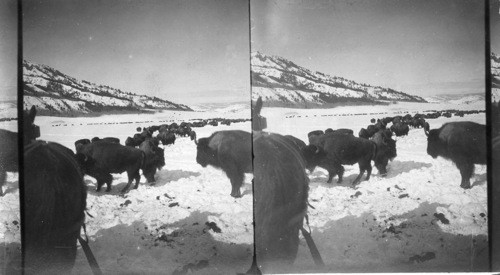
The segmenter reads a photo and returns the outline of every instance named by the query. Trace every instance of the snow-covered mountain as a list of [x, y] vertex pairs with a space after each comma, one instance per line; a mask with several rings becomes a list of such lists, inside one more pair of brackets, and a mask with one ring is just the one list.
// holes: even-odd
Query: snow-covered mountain
[[140, 95], [103, 85], [96, 84], [83, 80], [78, 80], [46, 65], [35, 64], [28, 61], [23, 61], [23, 77], [24, 85], [23, 89], [24, 97], [24, 109], [30, 108], [34, 104], [41, 115], [73, 115], [94, 114], [116, 112], [132, 113], [156, 110], [176, 110], [191, 111], [191, 108], [185, 105], [175, 103], [155, 97]]
[[491, 55], [491, 64], [492, 84], [492, 101], [496, 102], [500, 102], [500, 56], [499, 56], [492, 52]]
[[310, 108], [308, 107], [325, 107], [329, 106], [382, 103], [397, 101], [416, 102], [426, 102], [423, 98], [411, 95], [388, 88], [357, 83], [357, 82], [340, 77], [330, 76], [320, 72], [313, 72], [294, 63], [284, 58], [276, 56], [270, 56], [257, 52], [253, 52], [251, 56], [252, 84], [252, 99], [255, 100], [261, 95], [265, 105], [270, 106], [295, 107]]
[[469, 94], [442, 94], [433, 96], [425, 97], [425, 100], [430, 103], [440, 103], [456, 105], [461, 105], [474, 104], [479, 103], [484, 104], [485, 100], [485, 95], [480, 93], [471, 93]]

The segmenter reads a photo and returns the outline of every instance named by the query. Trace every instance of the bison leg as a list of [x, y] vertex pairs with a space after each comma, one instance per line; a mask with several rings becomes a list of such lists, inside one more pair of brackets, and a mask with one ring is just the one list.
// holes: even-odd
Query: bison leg
[[343, 176], [345, 169], [344, 170], [343, 166], [339, 165], [337, 172], [338, 176], [338, 181], [336, 182], [340, 184], [343, 180]]
[[111, 190], [111, 189], [113, 178], [111, 174], [107, 174], [106, 176], [106, 180], [105, 180], [107, 187], [106, 192], [110, 192]]
[[239, 198], [242, 197], [240, 189], [243, 183], [244, 177], [244, 173], [239, 171], [232, 171], [228, 173], [227, 174], [230, 180], [232, 188], [231, 194], [230, 195], [235, 198]]
[[340, 165], [330, 160], [328, 162], [324, 163], [323, 163], [319, 166], [327, 170], [329, 175], [327, 182], [328, 183], [332, 183], [332, 180], [335, 175], [337, 175], [339, 176], [338, 183], [341, 183], [342, 181], [342, 177], [344, 172], [344, 168]]
[[[140, 174], [138, 169], [135, 174], [134, 178], [136, 182], [134, 188], [135, 189], [137, 189], [139, 185], [140, 181]], [[154, 176], [153, 179], [154, 181]]]
[[474, 164], [470, 162], [464, 160], [456, 161], [456, 165], [460, 171], [461, 177], [462, 177], [460, 186], [465, 189], [467, 189], [471, 188], [470, 182], [470, 178], [471, 178], [474, 171]]
[[359, 166], [360, 172], [358, 176], [356, 178], [352, 183], [353, 186], [359, 184], [364, 173], [367, 169], [366, 165], [364, 165], [360, 163], [359, 162]]
[[379, 174], [383, 177], [385, 177], [387, 174], [387, 168], [386, 168], [388, 164], [388, 160], [383, 160], [381, 161], [377, 161], [375, 164], [376, 167], [379, 172]]
[[97, 185], [96, 192], [100, 192], [102, 186], [104, 185], [104, 181], [98, 180], [97, 181]]
[[129, 177], [128, 182], [126, 186], [121, 190], [121, 193], [125, 193], [130, 187], [132, 183], [132, 177], [131, 179], [129, 175]]
[[366, 179], [364, 180], [369, 180], [372, 172], [372, 168], [371, 164], [368, 164], [367, 168], [366, 166], [367, 174]]

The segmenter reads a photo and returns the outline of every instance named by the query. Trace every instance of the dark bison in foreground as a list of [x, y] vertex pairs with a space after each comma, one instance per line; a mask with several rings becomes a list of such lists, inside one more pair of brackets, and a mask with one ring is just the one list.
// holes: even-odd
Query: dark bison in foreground
[[338, 183], [341, 183], [344, 171], [343, 165], [352, 165], [358, 162], [360, 173], [352, 184], [355, 185], [359, 183], [364, 172], [367, 171], [366, 180], [369, 180], [372, 171], [371, 160], [375, 158], [377, 147], [374, 142], [363, 138], [358, 138], [353, 135], [339, 134], [340, 135], [331, 134], [323, 136], [322, 146], [311, 144], [302, 150], [305, 159], [309, 170], [313, 171], [316, 166], [320, 166], [329, 172], [329, 177], [327, 182], [331, 184], [333, 176], [338, 175]]
[[486, 164], [487, 160], [486, 131], [486, 126], [472, 122], [452, 122], [443, 124], [441, 128], [430, 130], [428, 124], [425, 125], [424, 131], [428, 138], [427, 153], [434, 158], [440, 156], [455, 163], [461, 174], [462, 179], [460, 186], [465, 189], [470, 188], [470, 180], [474, 171], [474, 164]]
[[18, 172], [19, 167], [18, 150], [18, 134], [7, 130], [0, 129], [0, 191], [0, 196], [3, 196], [3, 191], [2, 187], [5, 182], [6, 178], [6, 172]]
[[24, 249], [24, 274], [69, 274], [73, 267], [77, 252], [77, 239], [80, 234], [80, 229], [85, 220], [84, 211], [86, 207], [86, 187], [83, 180], [83, 175], [70, 149], [56, 143], [48, 143], [41, 141], [36, 141], [24, 147], [24, 221], [23, 225], [24, 237], [23, 241]]
[[252, 173], [252, 145], [251, 134], [247, 132], [239, 130], [229, 130], [227, 131], [218, 131], [213, 133], [210, 137], [205, 138], [201, 138], [197, 141], [197, 152], [196, 161], [203, 167], [210, 165], [222, 169], [226, 174], [230, 180], [232, 187], [231, 196], [236, 198], [241, 197], [240, 187], [242, 186], [244, 178], [244, 173]]
[[114, 143], [104, 141], [100, 141], [82, 146], [77, 155], [77, 158], [85, 174], [94, 177], [97, 181], [97, 191], [100, 191], [102, 185], [107, 184], [107, 192], [111, 191], [111, 186], [113, 178], [110, 173], [122, 173], [126, 171], [128, 176], [128, 182], [121, 192], [126, 192], [135, 178], [136, 182], [134, 189], [138, 187], [140, 180], [140, 175], [139, 171], [145, 162], [145, 153], [139, 149]]
[[267, 134], [257, 133], [253, 143], [254, 153], [254, 179], [253, 183], [255, 212], [255, 240], [257, 261], [263, 272], [282, 271], [293, 263], [297, 255], [299, 243], [299, 231], [302, 227], [307, 208], [308, 188], [308, 178], [305, 172], [305, 164], [297, 147], [286, 137], [276, 134]]

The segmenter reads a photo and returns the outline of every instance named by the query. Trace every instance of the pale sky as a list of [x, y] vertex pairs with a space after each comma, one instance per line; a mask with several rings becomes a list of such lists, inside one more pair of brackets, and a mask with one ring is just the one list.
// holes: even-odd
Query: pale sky
[[156, 96], [179, 103], [189, 104], [205, 102], [230, 101], [250, 100], [249, 48], [249, 8], [247, 0], [136, 0], [132, 1], [120, 0], [44, 0], [40, 1], [23, 1], [23, 50], [25, 59], [53, 67], [73, 77], [135, 93]]
[[[247, 0], [186, 0], [164, 1], [156, 0], [132, 1], [126, 0], [88, 1], [66, 0], [23, 0], [24, 57], [29, 60], [51, 66], [77, 78], [137, 93], [157, 96], [180, 103], [249, 100], [249, 24]], [[252, 21], [252, 50], [281, 56], [307, 68], [373, 85], [380, 85], [423, 96], [439, 93], [481, 92], [484, 85], [484, 2], [473, 0], [351, 0], [278, 1], [251, 0], [250, 5]], [[0, 95], [15, 98], [17, 79], [17, 0], [2, 0], [0, 5]], [[497, 1], [491, 1], [491, 49], [498, 54], [500, 50], [500, 9]]]
[[2, 0], [0, 3], [0, 99], [6, 99], [13, 100], [17, 98], [17, 76], [18, 40], [17, 26], [18, 22], [17, 18], [17, 13], [18, 9], [16, 0]]
[[252, 50], [284, 57], [303, 67], [335, 76], [341, 76], [358, 82], [392, 88], [411, 94], [425, 96], [441, 93], [457, 93], [484, 92], [485, 59], [484, 1], [470, 0], [320, 0], [313, 1], [292, 0], [280, 0], [276, 1], [260, 0], [251, 2]]

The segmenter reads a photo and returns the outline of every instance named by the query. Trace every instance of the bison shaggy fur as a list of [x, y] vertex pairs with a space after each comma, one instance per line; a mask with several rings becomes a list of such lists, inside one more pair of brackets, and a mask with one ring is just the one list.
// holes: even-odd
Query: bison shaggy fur
[[100, 142], [91, 143], [83, 146], [76, 156], [85, 173], [86, 174], [93, 177], [97, 180], [97, 191], [100, 191], [102, 185], [107, 184], [107, 193], [111, 190], [112, 178], [111, 173], [120, 173], [127, 172], [128, 178], [128, 182], [121, 192], [126, 192], [134, 180], [136, 181], [134, 188], [138, 188], [140, 180], [140, 175], [139, 171], [143, 166], [145, 159], [145, 154], [139, 149], [105, 141], [98, 141]]
[[474, 171], [474, 164], [486, 164], [487, 160], [486, 131], [486, 126], [473, 122], [464, 121], [460, 122], [452, 122], [443, 124], [439, 129], [435, 129], [429, 130], [426, 123], [425, 131], [428, 138], [427, 153], [434, 158], [440, 156], [453, 162], [460, 171], [461, 177], [461, 187], [466, 189], [471, 187], [470, 180]]
[[324, 139], [320, 145], [310, 145], [302, 150], [307, 164], [307, 168], [312, 171], [317, 165], [327, 170], [329, 173], [328, 183], [331, 183], [334, 176], [338, 174], [338, 183], [341, 183], [344, 171], [343, 165], [351, 165], [358, 163], [360, 171], [359, 174], [352, 184], [355, 185], [359, 183], [364, 172], [367, 171], [366, 180], [369, 180], [372, 171], [371, 160], [375, 157], [376, 151], [376, 144], [372, 141], [356, 137], [353, 135], [336, 135], [325, 135]]
[[213, 133], [210, 137], [200, 138], [197, 142], [197, 152], [196, 161], [203, 167], [211, 166], [222, 169], [226, 174], [230, 180], [232, 187], [231, 196], [236, 198], [241, 197], [240, 187], [242, 186], [244, 178], [244, 173], [252, 173], [252, 145], [251, 134], [247, 132], [239, 130], [229, 130], [227, 131], [218, 131]]
[[305, 164], [297, 147], [292, 145], [287, 138], [277, 134], [257, 134], [253, 144], [254, 152], [254, 171], [255, 227], [255, 239], [257, 262], [265, 273], [274, 270], [282, 270], [293, 263], [297, 254], [299, 243], [299, 231], [302, 227], [305, 214], [307, 210], [308, 186], [309, 181], [305, 171]]
[[80, 234], [80, 229], [84, 222], [87, 192], [83, 179], [83, 174], [74, 158], [73, 151], [57, 143], [48, 143], [41, 141], [37, 141], [25, 146], [24, 154], [24, 220], [23, 225], [24, 237], [23, 241], [24, 249], [24, 274], [69, 274], [75, 262], [77, 251], [77, 239]]

